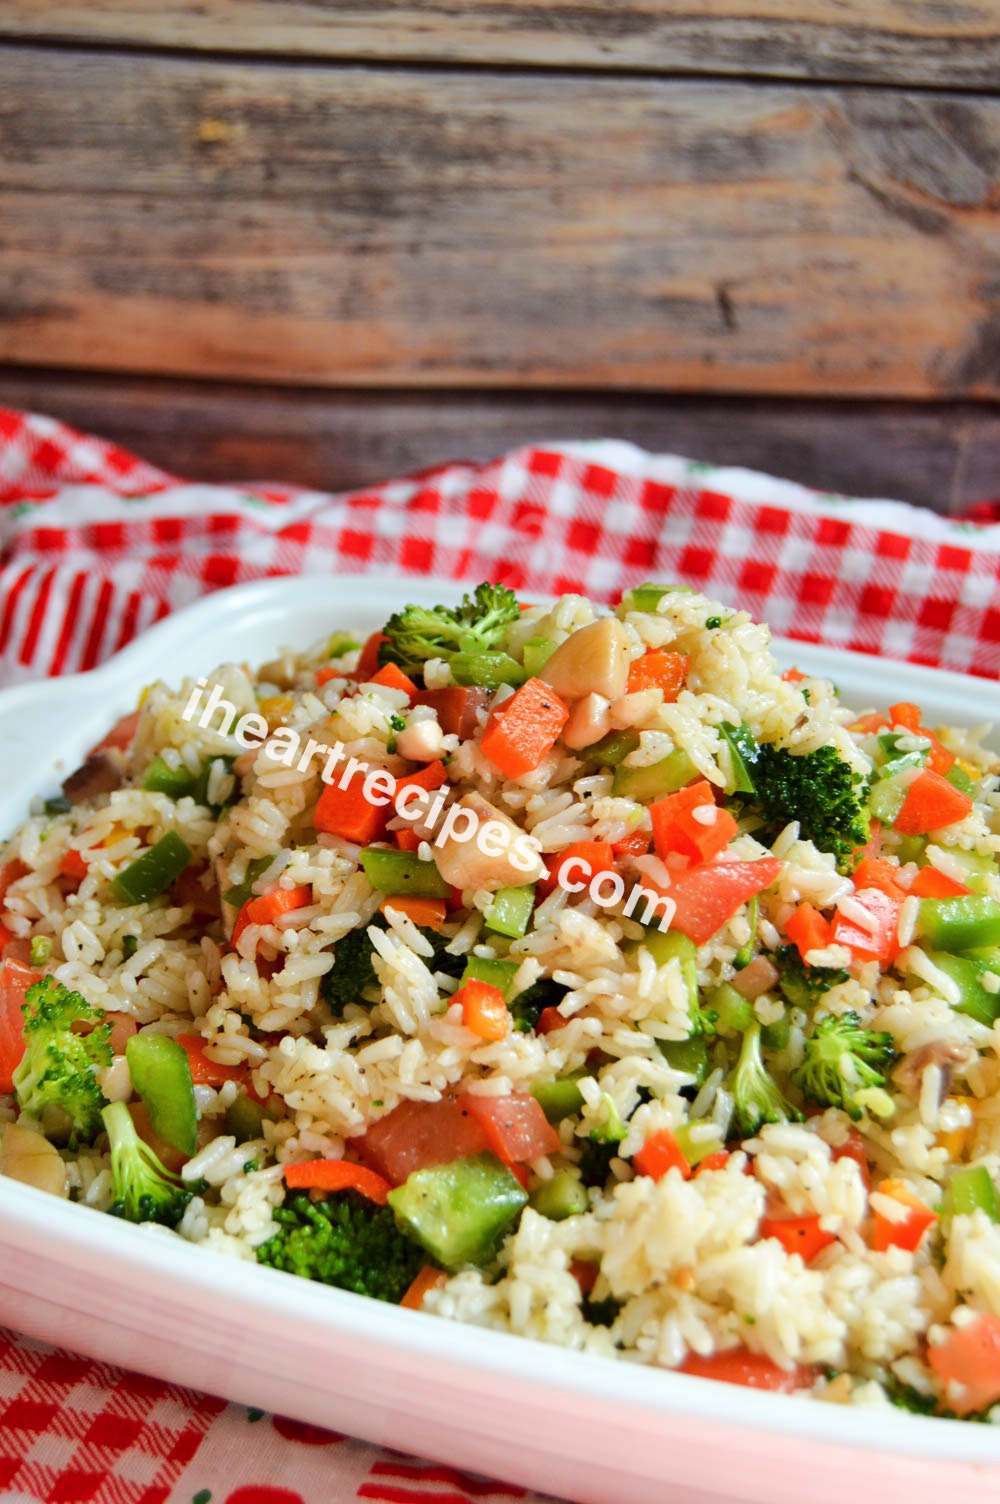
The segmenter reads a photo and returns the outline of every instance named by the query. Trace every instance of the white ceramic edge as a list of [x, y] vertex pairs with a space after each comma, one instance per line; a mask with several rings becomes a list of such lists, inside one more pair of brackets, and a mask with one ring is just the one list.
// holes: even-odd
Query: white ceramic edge
[[[182, 1382], [166, 1330], [144, 1298], [153, 1293], [214, 1320], [183, 1340], [189, 1352], [207, 1346], [188, 1381], [247, 1402], [269, 1403], [334, 1426], [351, 1399], [342, 1384], [284, 1373], [276, 1390], [273, 1353], [259, 1364], [243, 1356], [210, 1383], [212, 1333], [230, 1343], [242, 1332], [265, 1346], [278, 1338], [299, 1357], [317, 1342], [362, 1343], [384, 1377], [398, 1362], [428, 1366], [429, 1384], [455, 1382], [465, 1395], [500, 1385], [507, 1404], [513, 1403], [512, 1385], [544, 1385], [549, 1397], [548, 1421], [541, 1430], [525, 1415], [518, 1457], [497, 1460], [499, 1438], [486, 1419], [463, 1452], [460, 1435], [448, 1441], [449, 1458], [557, 1492], [571, 1493], [551, 1469], [561, 1455], [579, 1499], [611, 1499], [580, 1417], [619, 1427], [635, 1442], [614, 1464], [615, 1476], [630, 1480], [633, 1499], [649, 1497], [643, 1445], [669, 1429], [722, 1426], [733, 1457], [764, 1443], [787, 1460], [798, 1441], [828, 1450], [832, 1479], [863, 1451], [879, 1451], [879, 1467], [895, 1466], [910, 1504], [947, 1481], [995, 1492], [999, 1474], [981, 1465], [1000, 1463], [1000, 1434], [989, 1428], [832, 1406], [710, 1384], [425, 1317], [316, 1286], [182, 1244], [161, 1232], [131, 1227], [8, 1182], [0, 1185], [0, 1248], [5, 1253], [0, 1315], [8, 1325], [115, 1360], [131, 1330], [128, 1363]], [[268, 580], [212, 595], [154, 628], [112, 661], [90, 674], [0, 693], [0, 747], [23, 771], [0, 795], [0, 830], [33, 792], [46, 792], [57, 747], [70, 760], [128, 707], [142, 682], [212, 667], [234, 633], [251, 658], [267, 655], [264, 633], [271, 645], [317, 636], [342, 624], [375, 627], [393, 599], [452, 599], [460, 588], [449, 582], [358, 576], [338, 579]], [[850, 702], [918, 697], [938, 719], [1000, 718], [1000, 692], [988, 682], [794, 642], [775, 643], [782, 660], [837, 679]], [[441, 1455], [445, 1424], [431, 1405], [425, 1443], [387, 1433], [369, 1406], [349, 1422], [357, 1434]], [[582, 1466], [565, 1464], [565, 1446], [550, 1432], [561, 1407], [573, 1428]], [[745, 1455], [740, 1472], [725, 1484], [741, 1498], [763, 1498]], [[125, 1293], [142, 1308], [123, 1326], [114, 1319], [113, 1306]], [[773, 1501], [786, 1494], [779, 1477], [769, 1477], [766, 1490]], [[25, 740], [26, 721], [44, 723], [34, 746]], [[411, 1395], [402, 1410], [426, 1411], [426, 1395]], [[681, 1481], [676, 1458], [662, 1477]], [[101, 1325], [119, 1344], [108, 1352]], [[919, 1460], [925, 1472], [912, 1475], [909, 1463]]]

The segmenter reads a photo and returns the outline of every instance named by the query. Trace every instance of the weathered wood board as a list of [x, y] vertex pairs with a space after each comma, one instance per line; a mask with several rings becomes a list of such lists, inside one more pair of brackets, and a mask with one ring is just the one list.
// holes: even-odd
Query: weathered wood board
[[983, 96], [770, 84], [259, 62], [0, 46], [0, 361], [71, 368], [341, 386], [600, 388], [892, 397], [997, 396], [1000, 379], [1000, 100]]

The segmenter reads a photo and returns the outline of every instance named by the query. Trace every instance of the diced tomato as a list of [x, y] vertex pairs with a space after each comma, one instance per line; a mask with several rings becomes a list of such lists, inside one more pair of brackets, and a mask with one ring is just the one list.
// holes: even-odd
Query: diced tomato
[[950, 826], [964, 819], [973, 808], [973, 801], [969, 795], [956, 788], [937, 772], [928, 769], [921, 772], [909, 787], [902, 807], [894, 822], [894, 828], [903, 835], [921, 835]]
[[339, 1159], [318, 1159], [313, 1161], [285, 1165], [284, 1178], [291, 1189], [312, 1189], [333, 1192], [353, 1189], [377, 1205], [385, 1205], [391, 1186], [384, 1178], [362, 1165]]
[[456, 1098], [445, 1098], [433, 1103], [405, 1101], [369, 1127], [363, 1136], [352, 1140], [352, 1147], [364, 1162], [394, 1185], [400, 1185], [415, 1171], [470, 1156], [483, 1151], [488, 1147], [487, 1138], [481, 1123]]
[[366, 681], [388, 688], [405, 692], [411, 698], [417, 691], [417, 686], [395, 663], [389, 663], [381, 668]]
[[835, 1240], [834, 1234], [821, 1229], [819, 1215], [786, 1216], [763, 1217], [760, 1226], [760, 1239], [777, 1239], [788, 1254], [797, 1253], [807, 1265]]
[[867, 1191], [871, 1189], [871, 1175], [866, 1146], [860, 1134], [854, 1129], [849, 1129], [847, 1138], [844, 1143], [831, 1148], [831, 1157], [834, 1162], [847, 1158], [853, 1159], [858, 1166]]
[[580, 841], [571, 843], [562, 852], [546, 860], [547, 874], [540, 879], [538, 886], [539, 898], [547, 896], [559, 885], [582, 883], [585, 887], [598, 873], [615, 871], [615, 857], [611, 844], [601, 841]]
[[449, 1277], [443, 1270], [427, 1265], [420, 1270], [400, 1302], [401, 1307], [413, 1310], [421, 1310], [427, 1294], [432, 1290], [442, 1287]]
[[382, 913], [387, 913], [391, 909], [403, 914], [419, 927], [440, 930], [445, 920], [447, 910], [445, 899], [404, 895], [390, 895], [383, 899], [379, 906]]
[[831, 926], [828, 920], [812, 905], [807, 902], [801, 902], [785, 925], [785, 932], [788, 939], [795, 944], [803, 961], [809, 952], [816, 950], [824, 950], [829, 945], [831, 937]]
[[651, 834], [647, 831], [639, 829], [634, 831], [620, 840], [612, 843], [612, 850], [616, 858], [620, 860], [625, 857], [635, 857], [647, 854], [651, 844]]
[[673, 853], [679, 853], [696, 862], [707, 862], [724, 850], [738, 832], [738, 824], [729, 812], [716, 805], [712, 786], [704, 779], [660, 799], [649, 806], [656, 852], [663, 859]]
[[909, 890], [910, 894], [922, 898], [945, 898], [970, 895], [973, 889], [935, 867], [928, 865], [919, 870]]
[[865, 855], [854, 870], [853, 879], [856, 890], [876, 889], [891, 898], [901, 901], [905, 898], [907, 890], [900, 881], [900, 867], [887, 859]]
[[876, 1252], [886, 1251], [889, 1247], [896, 1246], [908, 1251], [915, 1251], [927, 1230], [937, 1219], [937, 1213], [920, 1201], [900, 1179], [888, 1179], [880, 1182], [876, 1191], [900, 1204], [906, 1213], [898, 1220], [892, 1219], [880, 1211], [875, 1212], [872, 1236], [872, 1245]]
[[13, 943], [15, 937], [12, 934], [0, 920], [0, 955], [3, 955], [9, 945]]
[[542, 1009], [535, 1027], [536, 1034], [546, 1035], [564, 1027], [568, 1023], [568, 1019], [555, 1006], [549, 1006]]
[[943, 1343], [927, 1347], [927, 1362], [947, 1387], [947, 1405], [960, 1416], [989, 1409], [1000, 1397], [1000, 1316], [984, 1311], [966, 1325], [953, 1327]]
[[662, 1129], [652, 1134], [633, 1157], [633, 1165], [637, 1173], [658, 1181], [672, 1169], [678, 1169], [683, 1179], [689, 1179], [693, 1170], [670, 1129]]
[[381, 631], [376, 631], [369, 636], [362, 648], [354, 676], [359, 683], [369, 682], [378, 669], [378, 655], [382, 642], [387, 640]]
[[632, 693], [651, 688], [661, 689], [665, 703], [674, 703], [683, 687], [689, 665], [688, 654], [666, 651], [650, 650], [630, 664], [627, 681], [627, 692]]
[[125, 751], [129, 748], [135, 736], [141, 712], [137, 709], [116, 722], [103, 739], [91, 749], [87, 755], [91, 757], [99, 752], [110, 749]]
[[89, 868], [80, 851], [70, 846], [62, 856], [59, 867], [59, 874], [71, 881], [79, 883], [88, 875]]
[[875, 959], [884, 967], [890, 965], [899, 954], [898, 924], [901, 902], [874, 888], [869, 888], [853, 895], [853, 901], [871, 916], [869, 926], [847, 915], [838, 908], [833, 923], [832, 938], [834, 943], [846, 946], [856, 960], [865, 961]]
[[693, 1172], [695, 1178], [702, 1173], [723, 1169], [728, 1162], [731, 1156], [730, 1152], [726, 1150], [717, 1150], [707, 1155], [699, 1163]]
[[13, 1073], [23, 1057], [25, 1049], [23, 1034], [23, 1011], [25, 993], [33, 984], [41, 979], [42, 973], [8, 957], [0, 966], [0, 1092], [9, 1094], [13, 1089]]
[[234, 924], [231, 943], [235, 948], [244, 931], [251, 925], [272, 925], [285, 915], [310, 904], [313, 896], [311, 886], [305, 885], [287, 889], [278, 889], [269, 894], [249, 899], [240, 911]]
[[451, 1003], [461, 1005], [463, 1025], [482, 1040], [499, 1041], [506, 1037], [509, 1024], [509, 1012], [502, 990], [487, 983], [471, 978], [451, 997]]
[[463, 741], [474, 735], [479, 725], [479, 713], [488, 704], [490, 696], [485, 689], [473, 687], [449, 687], [440, 689], [418, 691], [413, 700], [413, 704], [428, 706], [436, 711], [439, 724], [443, 733], [458, 735]]
[[458, 1101], [479, 1123], [486, 1137], [487, 1145], [499, 1158], [509, 1165], [521, 1164], [558, 1151], [561, 1145], [558, 1133], [546, 1118], [540, 1105], [531, 1094], [517, 1093], [501, 1097], [465, 1093]]
[[481, 750], [506, 778], [517, 779], [533, 771], [552, 748], [569, 715], [569, 709], [554, 691], [539, 678], [531, 678], [491, 713], [481, 740]]
[[753, 1353], [742, 1347], [735, 1347], [704, 1357], [691, 1352], [676, 1371], [691, 1375], [773, 1392], [788, 1393], [811, 1386], [815, 1379], [815, 1370], [801, 1365], [791, 1369], [783, 1368], [765, 1356]]
[[243, 1081], [249, 1072], [245, 1065], [236, 1066], [223, 1064], [210, 1059], [205, 1052], [206, 1041], [200, 1035], [188, 1034], [176, 1035], [177, 1042], [187, 1053], [191, 1070], [192, 1080], [195, 1085], [219, 1086], [228, 1081]]
[[[773, 884], [781, 873], [784, 863], [777, 858], [763, 858], [758, 860], [705, 864], [679, 874], [668, 889], [659, 890], [675, 904], [671, 925], [699, 945], [706, 944], [731, 917], [752, 897]], [[657, 887], [645, 875], [642, 886]]]

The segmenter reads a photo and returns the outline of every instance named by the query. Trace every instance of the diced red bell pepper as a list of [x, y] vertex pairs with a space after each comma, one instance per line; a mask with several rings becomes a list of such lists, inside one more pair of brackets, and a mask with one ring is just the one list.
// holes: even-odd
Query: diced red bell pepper
[[60, 860], [59, 874], [73, 882], [79, 883], [88, 875], [89, 867], [78, 848], [70, 847], [65, 852]]
[[228, 1081], [242, 1081], [248, 1076], [248, 1067], [244, 1065], [226, 1065], [210, 1059], [205, 1052], [206, 1041], [200, 1035], [188, 1034], [181, 1034], [176, 1037], [177, 1042], [185, 1051], [188, 1057], [193, 1084], [217, 1087]]
[[633, 1165], [637, 1173], [658, 1181], [672, 1169], [678, 1169], [683, 1179], [689, 1179], [692, 1173], [691, 1166], [670, 1129], [663, 1129], [652, 1134], [633, 1157]]
[[877, 889], [889, 897], [901, 901], [905, 898], [907, 890], [900, 881], [900, 867], [886, 858], [865, 855], [854, 870], [853, 879], [856, 890]]
[[517, 779], [534, 770], [553, 747], [569, 715], [568, 707], [551, 688], [538, 678], [531, 678], [491, 713], [481, 740], [481, 750], [506, 778]]
[[917, 874], [909, 890], [912, 896], [937, 899], [970, 895], [974, 891], [968, 886], [935, 867], [929, 865], [922, 868]]
[[904, 1215], [898, 1220], [891, 1219], [882, 1212], [875, 1211], [872, 1236], [872, 1247], [879, 1252], [886, 1251], [889, 1247], [896, 1246], [908, 1251], [915, 1251], [928, 1228], [938, 1219], [937, 1213], [917, 1198], [900, 1179], [888, 1179], [880, 1182], [877, 1188], [878, 1192], [896, 1202], [904, 1209]]
[[827, 1247], [836, 1240], [833, 1233], [821, 1229], [819, 1215], [763, 1217], [760, 1226], [760, 1239], [777, 1239], [788, 1254], [798, 1253], [805, 1264], [809, 1264]]
[[284, 1173], [286, 1184], [292, 1189], [312, 1189], [333, 1192], [353, 1189], [377, 1205], [385, 1205], [391, 1186], [384, 1178], [364, 1166], [341, 1159], [318, 1159], [313, 1161], [285, 1165]]
[[649, 832], [640, 829], [632, 832], [618, 841], [612, 843], [612, 849], [617, 859], [646, 855], [650, 848], [652, 838]]
[[828, 920], [812, 905], [807, 902], [801, 902], [785, 925], [785, 932], [788, 940], [795, 944], [801, 958], [805, 960], [808, 953], [815, 950], [825, 950], [830, 943], [831, 935], [831, 926]]
[[833, 942], [847, 947], [855, 959], [861, 961], [878, 960], [882, 967], [890, 966], [899, 954], [898, 924], [901, 902], [876, 889], [867, 889], [853, 895], [853, 901], [871, 916], [870, 927], [838, 910], [834, 918], [832, 934]]
[[[709, 863], [679, 874], [668, 889], [659, 890], [675, 904], [671, 925], [699, 945], [706, 944], [731, 917], [752, 897], [773, 884], [781, 874], [784, 863], [775, 857], [749, 861]], [[643, 886], [656, 888], [647, 876], [643, 877]]]
[[856, 1129], [851, 1128], [848, 1132], [848, 1136], [844, 1143], [831, 1147], [831, 1157], [834, 1162], [847, 1158], [853, 1159], [858, 1166], [867, 1191], [871, 1189], [871, 1172], [866, 1147], [863, 1139]]
[[231, 943], [235, 948], [244, 931], [251, 925], [272, 925], [285, 915], [310, 904], [313, 896], [311, 886], [303, 885], [288, 889], [278, 889], [267, 895], [251, 898], [241, 909], [234, 924]]
[[937, 772], [927, 769], [920, 773], [907, 790], [905, 800], [894, 822], [894, 827], [900, 834], [912, 836], [926, 834], [952, 825], [964, 819], [973, 808], [973, 801], [969, 795], [956, 788]]
[[482, 1040], [499, 1041], [506, 1037], [509, 1025], [509, 1012], [502, 990], [490, 984], [471, 978], [451, 997], [451, 1003], [461, 1005], [463, 1025]]
[[693, 1173], [695, 1178], [702, 1173], [723, 1169], [731, 1157], [730, 1151], [724, 1150], [717, 1150], [707, 1155], [699, 1163]]
[[615, 857], [611, 844], [601, 841], [579, 841], [570, 844], [561, 852], [546, 861], [547, 873], [539, 880], [538, 891], [540, 898], [549, 895], [556, 887], [564, 882], [589, 884], [593, 876], [603, 872], [615, 871]]
[[568, 1019], [555, 1006], [549, 1006], [542, 1009], [535, 1027], [536, 1034], [545, 1035], [564, 1027], [568, 1023]]
[[716, 805], [712, 787], [706, 779], [700, 781], [658, 800], [649, 806], [656, 852], [662, 859], [673, 853], [681, 854], [696, 862], [707, 862], [724, 850], [738, 833], [738, 823], [728, 811]]
[[458, 1099], [462, 1107], [478, 1121], [486, 1137], [487, 1146], [502, 1160], [509, 1165], [521, 1164], [557, 1152], [561, 1146], [560, 1136], [546, 1118], [542, 1108], [533, 1096], [524, 1092], [500, 1097], [466, 1093]]
[[378, 669], [378, 662], [379, 650], [383, 641], [387, 640], [381, 631], [376, 631], [368, 637], [362, 648], [354, 674], [356, 681], [360, 683], [369, 682]]

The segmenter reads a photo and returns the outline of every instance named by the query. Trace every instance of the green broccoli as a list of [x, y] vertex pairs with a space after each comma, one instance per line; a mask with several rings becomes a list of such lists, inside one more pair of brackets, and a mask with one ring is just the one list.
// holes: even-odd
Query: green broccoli
[[[484, 582], [478, 585], [471, 596], [466, 594], [456, 609], [439, 605], [433, 608], [409, 605], [391, 617], [383, 628], [384, 637], [379, 648], [379, 664], [395, 663], [411, 676], [420, 676], [428, 659], [441, 658], [449, 661], [461, 655], [459, 682], [488, 684], [500, 672], [497, 684], [509, 673], [519, 681], [525, 677], [517, 662], [503, 653], [507, 628], [519, 619], [520, 611], [515, 594], [505, 587]], [[477, 679], [475, 659], [485, 656], [506, 658], [506, 663], [482, 664], [486, 677]]]
[[569, 990], [550, 978], [542, 978], [516, 995], [509, 1008], [515, 1031], [527, 1034], [535, 1029], [542, 1012], [546, 1007], [557, 1007]]
[[157, 1222], [169, 1227], [176, 1227], [190, 1201], [195, 1187], [186, 1185], [166, 1169], [152, 1149], [139, 1137], [125, 1102], [114, 1102], [103, 1109], [102, 1118], [109, 1141], [114, 1198], [108, 1212], [134, 1222]]
[[812, 1036], [806, 1040], [802, 1063], [792, 1074], [792, 1079], [806, 1097], [820, 1105], [842, 1108], [853, 1119], [860, 1119], [863, 1109], [857, 1098], [861, 1091], [885, 1088], [888, 1072], [897, 1057], [891, 1033], [866, 1029], [856, 1012], [849, 1011], [839, 1016], [828, 1016], [818, 1024]]
[[790, 1006], [810, 1011], [831, 988], [850, 979], [848, 972], [842, 969], [812, 966], [803, 961], [796, 946], [790, 944], [779, 947], [773, 958], [780, 974], [779, 987]]
[[[342, 1017], [347, 1004], [354, 1003], [364, 1006], [368, 1003], [362, 995], [367, 988], [381, 987], [373, 965], [374, 946], [367, 932], [369, 926], [362, 926], [349, 932], [336, 942], [334, 953], [334, 967], [320, 979], [320, 995], [336, 1018]], [[464, 971], [467, 961], [466, 956], [453, 956], [445, 950], [450, 938], [427, 928], [420, 927], [420, 932], [434, 947], [434, 956], [424, 958], [430, 970], [457, 977]], [[387, 921], [380, 913], [372, 919], [371, 924], [383, 930], [387, 928]]]
[[[104, 1098], [95, 1076], [96, 1068], [111, 1064], [110, 1024], [98, 1022], [105, 1017], [103, 1010], [92, 1008], [81, 995], [48, 976], [28, 988], [23, 1005], [25, 1053], [12, 1078], [20, 1110], [40, 1120], [56, 1108], [69, 1119], [69, 1146], [91, 1141], [100, 1128]], [[95, 1024], [87, 1034], [74, 1032], [74, 1024]]]
[[257, 1249], [257, 1260], [270, 1267], [398, 1305], [421, 1268], [429, 1262], [426, 1252], [399, 1229], [392, 1209], [378, 1206], [352, 1190], [314, 1202], [306, 1195], [297, 1195], [273, 1214], [280, 1229]]
[[726, 1082], [726, 1089], [734, 1098], [734, 1121], [741, 1138], [752, 1137], [764, 1123], [777, 1123], [787, 1121], [801, 1121], [803, 1115], [788, 1102], [768, 1071], [761, 1054], [761, 1024], [755, 1020], [745, 1030], [738, 1059]]
[[623, 1122], [612, 1098], [606, 1092], [602, 1097], [601, 1106], [602, 1114], [600, 1124], [591, 1130], [583, 1144], [579, 1166], [582, 1182], [587, 1187], [602, 1187], [606, 1182], [610, 1173], [610, 1163], [613, 1158], [621, 1156], [620, 1147], [627, 1131], [627, 1125]]
[[797, 755], [785, 749], [763, 744], [750, 768], [755, 792], [750, 801], [760, 809], [769, 832], [775, 836], [789, 821], [798, 821], [802, 837], [812, 841], [820, 850], [834, 854], [840, 867], [849, 865], [854, 850], [868, 842], [871, 827], [866, 809], [869, 782], [849, 766], [832, 746], [823, 746], [812, 752]]

